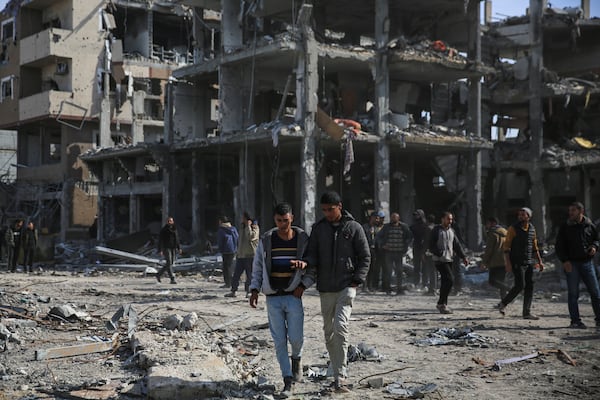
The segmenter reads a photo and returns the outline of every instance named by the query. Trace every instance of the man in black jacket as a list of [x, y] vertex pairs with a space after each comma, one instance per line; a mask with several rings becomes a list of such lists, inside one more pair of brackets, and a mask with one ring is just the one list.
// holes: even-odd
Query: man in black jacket
[[392, 271], [395, 271], [397, 284], [396, 287], [396, 294], [405, 294], [402, 286], [403, 278], [403, 261], [406, 254], [413, 239], [412, 233], [408, 225], [401, 222], [399, 213], [392, 213], [390, 217], [390, 222], [384, 225], [377, 235], [377, 244], [384, 251], [385, 257], [385, 261], [382, 276], [382, 283], [383, 289], [387, 294], [391, 294], [391, 283]]
[[38, 235], [37, 231], [34, 226], [33, 222], [30, 221], [27, 226], [23, 233], [23, 240], [24, 262], [24, 272], [26, 273], [33, 272], [33, 260], [37, 247], [38, 239]]
[[161, 277], [165, 271], [169, 274], [171, 284], [176, 284], [175, 277], [173, 273], [172, 266], [175, 261], [177, 252], [181, 253], [180, 243], [176, 226], [175, 226], [173, 217], [168, 217], [166, 225], [162, 228], [160, 232], [158, 245], [160, 254], [165, 257], [165, 266], [157, 273], [156, 278], [158, 282], [161, 282]]
[[600, 245], [600, 240], [597, 228], [588, 217], [584, 216], [584, 205], [578, 201], [570, 205], [568, 211], [568, 220], [559, 229], [555, 247], [557, 256], [563, 264], [567, 280], [568, 290], [568, 307], [571, 321], [570, 328], [586, 329], [585, 324], [581, 321], [578, 304], [580, 281], [583, 281], [591, 297], [591, 303], [595, 315], [596, 327], [600, 327], [600, 290], [596, 273], [593, 263], [593, 259], [597, 252]]
[[310, 237], [305, 260], [308, 264], [307, 275], [316, 276], [317, 288], [320, 294], [321, 310], [324, 322], [324, 330], [326, 345], [330, 358], [330, 366], [334, 379], [332, 389], [339, 393], [346, 393], [350, 391], [342, 382], [346, 376], [349, 321], [357, 287], [365, 282], [370, 262], [370, 251], [368, 241], [360, 224], [342, 207], [341, 197], [335, 192], [327, 192], [322, 195], [320, 202], [324, 218], [314, 225]]

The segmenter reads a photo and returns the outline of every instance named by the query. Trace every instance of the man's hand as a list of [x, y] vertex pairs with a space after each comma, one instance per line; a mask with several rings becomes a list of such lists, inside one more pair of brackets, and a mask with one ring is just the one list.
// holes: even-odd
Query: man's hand
[[567, 261], [563, 263], [563, 265], [565, 272], [569, 273], [572, 272], [573, 267], [570, 261]]
[[259, 295], [257, 291], [252, 291], [251, 294], [249, 301], [249, 303], [252, 308], [257, 308], [258, 298]]
[[305, 289], [302, 285], [299, 285], [299, 286], [295, 288], [293, 292], [293, 296], [297, 298], [301, 298]]
[[161, 252], [160, 250], [159, 255], [162, 256], [163, 254], [162, 250]]
[[591, 246], [588, 251], [588, 254], [593, 257], [597, 252], [597, 250], [595, 246]]
[[303, 270], [307, 267], [307, 263], [301, 260], [291, 260], [290, 262], [292, 270], [293, 269], [298, 269]]
[[465, 266], [465, 267], [469, 266], [469, 262], [468, 258], [465, 257], [463, 260], [463, 262]]
[[486, 271], [488, 269], [487, 265], [483, 264], [480, 264], [480, 270], [482, 271]]
[[182, 249], [179, 249], [178, 251], [181, 256], [182, 253]]
[[512, 266], [511, 262], [506, 262], [505, 265], [505, 272], [510, 273], [512, 272]]

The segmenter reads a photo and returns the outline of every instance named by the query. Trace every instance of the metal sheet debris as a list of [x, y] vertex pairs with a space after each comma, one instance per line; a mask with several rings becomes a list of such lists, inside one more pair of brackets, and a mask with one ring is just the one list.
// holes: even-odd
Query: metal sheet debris
[[488, 347], [498, 341], [494, 338], [485, 336], [475, 333], [471, 328], [465, 327], [467, 328], [440, 328], [427, 334], [427, 337], [415, 340], [411, 343], [418, 346], [454, 345], [458, 345], [484, 347]]

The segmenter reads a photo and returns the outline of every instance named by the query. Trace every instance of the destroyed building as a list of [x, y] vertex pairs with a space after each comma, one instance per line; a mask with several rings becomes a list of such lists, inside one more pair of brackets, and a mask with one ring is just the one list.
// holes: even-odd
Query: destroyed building
[[61, 241], [86, 237], [97, 213], [99, 182], [79, 156], [91, 149], [121, 146], [132, 143], [155, 142], [162, 139], [164, 122], [165, 87], [172, 70], [192, 61], [190, 39], [191, 15], [188, 7], [167, 2], [103, 0], [10, 0], [0, 15], [2, 48], [0, 52], [0, 129], [17, 131], [17, 183], [6, 209], [7, 216], [31, 218], [42, 232], [57, 235]]
[[[298, 223], [308, 227], [319, 218], [318, 197], [325, 188], [340, 191], [346, 208], [361, 221], [371, 210], [398, 211], [407, 221], [416, 207], [435, 214], [449, 208], [456, 212], [463, 227], [469, 227], [467, 241], [474, 247], [481, 242], [482, 151], [492, 150], [492, 144], [482, 128], [481, 80], [494, 70], [481, 62], [480, 2], [456, 0], [421, 3], [405, 1], [313, 1], [311, 5], [293, 1], [181, 0], [175, 2], [193, 9], [194, 63], [175, 70], [167, 89], [164, 143], [150, 145], [137, 140], [128, 147], [93, 150], [82, 157], [99, 178], [99, 213], [106, 216], [105, 224], [120, 223], [125, 234], [152, 222], [148, 217], [147, 207], [162, 207], [163, 218], [172, 214], [190, 241], [202, 239], [216, 227], [216, 216], [223, 213], [238, 218], [245, 209], [269, 226], [273, 203], [286, 200], [294, 205]], [[158, 197], [146, 177], [156, 169], [161, 183]], [[103, 237], [109, 237], [114, 225], [101, 227]]]
[[497, 72], [484, 84], [484, 97], [497, 132], [497, 141], [490, 170], [489, 195], [495, 200], [487, 210], [508, 219], [521, 204], [531, 204], [534, 211], [536, 225], [549, 239], [555, 235], [559, 225], [565, 218], [565, 210], [570, 203], [577, 200], [585, 204], [588, 215], [598, 217], [600, 210], [600, 186], [596, 183], [600, 172], [600, 55], [598, 45], [600, 34], [600, 18], [590, 18], [590, 0], [582, 0], [579, 7], [560, 9], [552, 8], [543, 1], [531, 1], [528, 14], [490, 24], [484, 41], [486, 50], [484, 60], [495, 66]]

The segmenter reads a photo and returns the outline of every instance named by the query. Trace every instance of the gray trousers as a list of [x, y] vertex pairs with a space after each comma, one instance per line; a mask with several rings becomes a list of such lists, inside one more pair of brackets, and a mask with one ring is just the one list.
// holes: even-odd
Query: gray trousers
[[173, 273], [172, 266], [176, 259], [176, 255], [177, 249], [173, 248], [168, 248], [163, 250], [163, 254], [165, 258], [165, 266], [159, 271], [158, 276], [162, 276], [165, 272], [167, 272], [169, 277], [174, 280], [174, 275]]
[[330, 368], [334, 378], [347, 377], [347, 354], [349, 338], [349, 322], [352, 309], [353, 301], [356, 295], [356, 288], [349, 287], [337, 292], [320, 292], [321, 310], [324, 323], [323, 326], [326, 345], [330, 359]]

